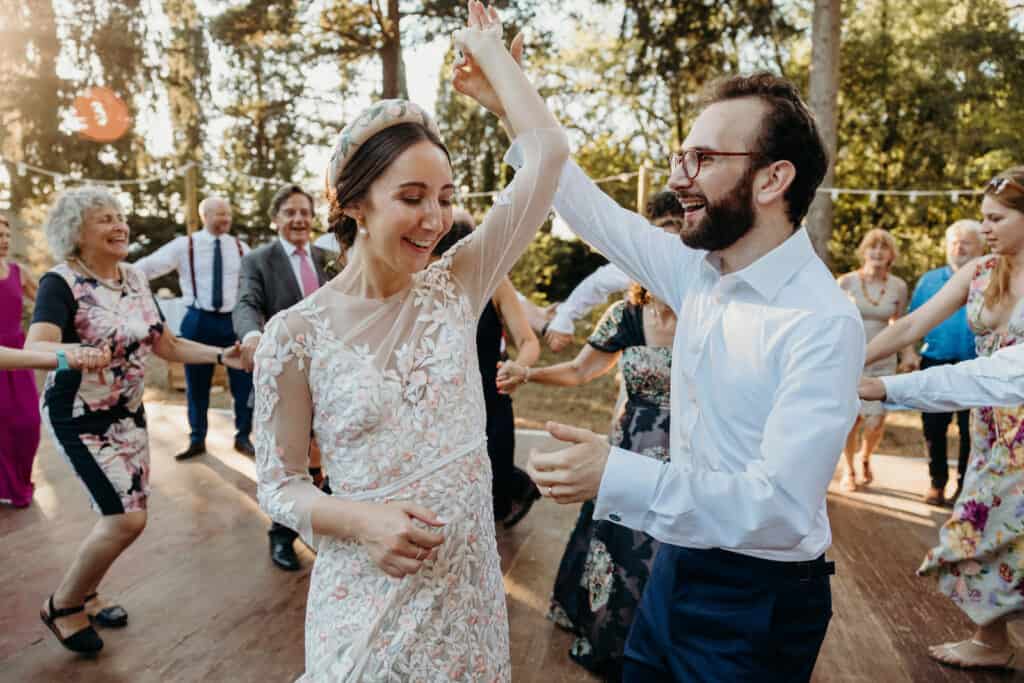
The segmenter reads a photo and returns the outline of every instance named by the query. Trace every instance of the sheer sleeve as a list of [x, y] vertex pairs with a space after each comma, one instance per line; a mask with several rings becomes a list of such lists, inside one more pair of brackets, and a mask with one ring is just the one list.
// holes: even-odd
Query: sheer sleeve
[[317, 500], [325, 494], [316, 487], [308, 471], [308, 465], [313, 409], [308, 376], [311, 345], [311, 326], [297, 313], [282, 313], [268, 322], [255, 356], [254, 385], [255, 398], [254, 419], [254, 444], [256, 452], [258, 501], [260, 508], [275, 521], [296, 531], [311, 547], [317, 548], [312, 528], [312, 510]]
[[510, 184], [501, 192], [481, 225], [455, 249], [449, 251], [452, 273], [467, 291], [477, 314], [481, 313], [502, 280], [525, 250], [550, 211], [560, 172], [568, 156], [568, 142], [562, 129], [534, 129], [521, 132], [512, 144], [523, 164]]

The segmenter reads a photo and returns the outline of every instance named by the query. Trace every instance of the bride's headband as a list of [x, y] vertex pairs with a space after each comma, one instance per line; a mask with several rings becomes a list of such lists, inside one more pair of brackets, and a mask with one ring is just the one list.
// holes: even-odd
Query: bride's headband
[[421, 107], [410, 101], [400, 99], [381, 100], [362, 112], [342, 130], [333, 151], [327, 174], [328, 191], [333, 191], [345, 167], [361, 145], [381, 131], [389, 127], [405, 123], [418, 123], [440, 138], [440, 132], [432, 119]]

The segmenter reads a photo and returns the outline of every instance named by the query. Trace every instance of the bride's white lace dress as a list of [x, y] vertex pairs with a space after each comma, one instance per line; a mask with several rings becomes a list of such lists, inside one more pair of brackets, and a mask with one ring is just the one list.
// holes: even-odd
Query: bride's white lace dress
[[[523, 133], [515, 141], [527, 163], [495, 203], [481, 227], [416, 277], [409, 288], [383, 300], [345, 296], [339, 290], [345, 273], [296, 306], [271, 319], [257, 353], [255, 427], [259, 505], [275, 520], [296, 530], [318, 553], [309, 589], [305, 635], [305, 681], [508, 681], [510, 674], [507, 616], [491, 505], [491, 472], [486, 448], [484, 404], [475, 347], [476, 321], [498, 284], [524, 250], [548, 212], [564, 157], [545, 150], [565, 148], [562, 131], [537, 130]], [[322, 494], [308, 476], [307, 451], [312, 430], [335, 496], [364, 502], [411, 501], [429, 508], [447, 522], [436, 559], [425, 563], [422, 571], [399, 580], [385, 575], [357, 542], [312, 534], [311, 512]]]

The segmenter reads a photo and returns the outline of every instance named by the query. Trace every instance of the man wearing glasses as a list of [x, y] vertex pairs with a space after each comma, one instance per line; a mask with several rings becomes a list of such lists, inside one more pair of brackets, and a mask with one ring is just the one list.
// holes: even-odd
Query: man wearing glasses
[[674, 309], [679, 319], [673, 348], [670, 464], [609, 446], [606, 440], [586, 430], [549, 423], [552, 436], [577, 445], [552, 453], [532, 453], [528, 470], [544, 494], [563, 504], [596, 498], [595, 516], [647, 532], [663, 542], [626, 646], [624, 681], [809, 680], [832, 613], [829, 575], [835, 571], [824, 555], [831, 541], [825, 496], [845, 439], [858, 411], [857, 383], [864, 361], [865, 336], [859, 315], [815, 252], [801, 223], [827, 168], [827, 155], [812, 117], [792, 84], [768, 73], [728, 78], [714, 84], [681, 150], [672, 156], [670, 184], [686, 214], [679, 238], [654, 228], [604, 195], [572, 161], [564, 168], [554, 208], [578, 234]]

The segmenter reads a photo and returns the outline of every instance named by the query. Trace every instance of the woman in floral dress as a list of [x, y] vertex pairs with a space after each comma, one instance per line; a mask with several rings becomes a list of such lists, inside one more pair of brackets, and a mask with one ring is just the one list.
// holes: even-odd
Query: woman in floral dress
[[[671, 342], [675, 327], [675, 316], [668, 307], [656, 301], [635, 283], [627, 299], [613, 303], [607, 310], [578, 356], [572, 361], [546, 367], [525, 368], [512, 361], [503, 363], [498, 377], [499, 387], [508, 392], [527, 382], [564, 386], [581, 386], [611, 371], [620, 359], [627, 399], [613, 421], [609, 443], [667, 462], [669, 450]], [[594, 501], [585, 502], [560, 562], [548, 617], [577, 636], [569, 652], [574, 661], [609, 681], [620, 680], [624, 644], [659, 544], [648, 535], [610, 522], [593, 520]]]
[[[1024, 406], [972, 409], [972, 449], [962, 491], [951, 516], [940, 532], [940, 545], [930, 550], [918, 572], [923, 575], [937, 575], [940, 588], [979, 626], [970, 639], [930, 647], [930, 655], [941, 662], [962, 667], [1009, 667], [1016, 653], [1008, 637], [1007, 620], [1024, 610]], [[868, 364], [916, 341], [966, 302], [968, 321], [976, 337], [977, 355], [983, 358], [1004, 347], [1024, 343], [1024, 184], [1024, 167], [1014, 167], [1000, 174], [987, 185], [982, 204], [982, 232], [993, 252], [961, 268], [934, 298], [878, 335], [867, 347]]]
[[[109, 567], [144, 529], [149, 488], [149, 449], [143, 400], [145, 362], [151, 351], [169, 361], [192, 363], [222, 363], [241, 368], [238, 348], [220, 349], [177, 338], [165, 325], [144, 275], [122, 261], [127, 256], [130, 233], [117, 199], [105, 189], [87, 186], [66, 191], [55, 201], [44, 230], [57, 265], [41, 278], [26, 349], [56, 354], [61, 360], [57, 370], [48, 374], [42, 402], [43, 418], [57, 447], [82, 481], [100, 518], [82, 545], [58, 588], [44, 604], [39, 616], [66, 648], [86, 655], [98, 652], [104, 644], [89, 620], [100, 626], [123, 627], [129, 618], [123, 607], [107, 604], [96, 592]], [[72, 368], [67, 356], [87, 358], [86, 370]]]
[[[497, 14], [472, 1], [469, 28], [456, 34], [456, 44], [467, 57], [457, 65], [454, 86], [466, 95], [493, 87], [519, 133], [510, 150], [526, 163], [501, 194], [479, 228], [431, 264], [431, 251], [451, 226], [454, 185], [449, 157], [428, 114], [409, 101], [393, 100], [373, 104], [342, 131], [328, 170], [332, 228], [348, 258], [340, 274], [298, 305], [272, 318], [256, 354], [255, 440], [260, 506], [276, 521], [296, 530], [318, 553], [310, 582], [305, 633], [305, 681], [509, 681], [511, 676], [505, 598], [495, 537], [483, 396], [475, 346], [477, 320], [503, 278], [528, 245], [550, 210], [556, 178], [569, 155], [566, 136], [503, 44]], [[314, 486], [306, 468], [311, 435], [315, 436], [334, 492], [328, 496]]]

